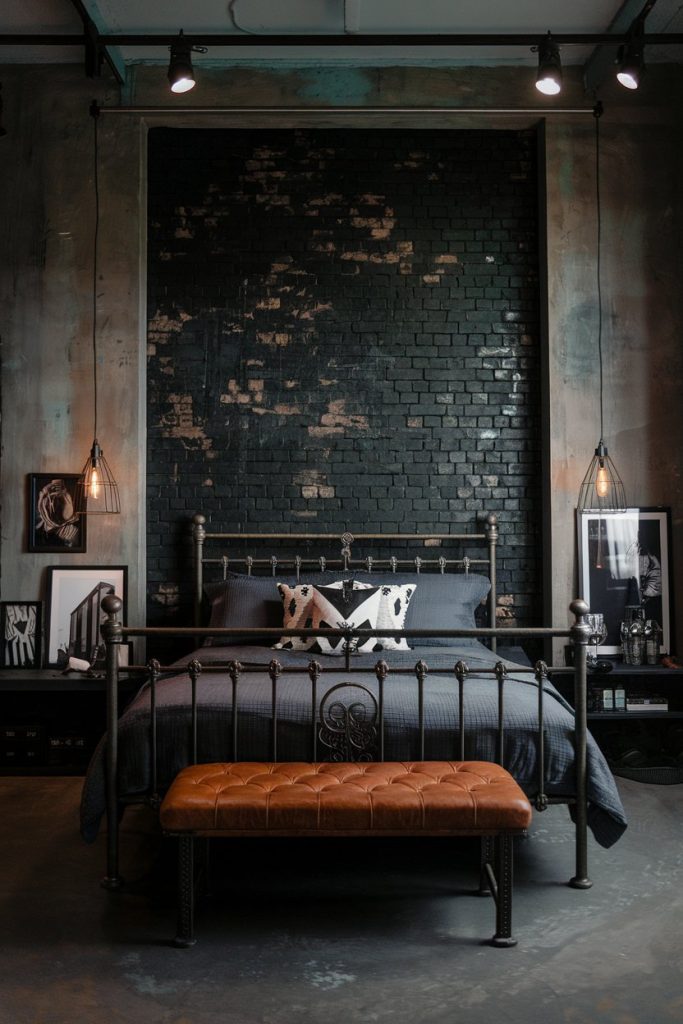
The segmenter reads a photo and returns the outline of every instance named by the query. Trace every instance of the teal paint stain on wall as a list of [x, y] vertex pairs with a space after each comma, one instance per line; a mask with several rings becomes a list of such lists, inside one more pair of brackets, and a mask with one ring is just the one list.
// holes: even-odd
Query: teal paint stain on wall
[[304, 71], [300, 76], [300, 84], [298, 91], [302, 99], [333, 105], [359, 105], [367, 102], [374, 91], [375, 76], [370, 68], [329, 68]]

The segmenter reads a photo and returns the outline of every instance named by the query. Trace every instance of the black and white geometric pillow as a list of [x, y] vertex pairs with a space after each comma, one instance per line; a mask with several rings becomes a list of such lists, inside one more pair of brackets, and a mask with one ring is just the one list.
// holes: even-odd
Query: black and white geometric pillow
[[[310, 628], [319, 628], [315, 625], [314, 602], [314, 593], [315, 587], [311, 584], [300, 584], [293, 587], [283, 583], [277, 584], [283, 603], [283, 628], [287, 629]], [[317, 637], [281, 637], [280, 641], [274, 645], [274, 649], [279, 649], [320, 652]], [[353, 584], [351, 580], [341, 580], [330, 583], [325, 589], [340, 591], [352, 589]]]
[[[404, 628], [407, 611], [411, 600], [416, 591], [417, 587], [411, 584], [401, 585], [390, 584], [380, 586], [380, 599], [377, 629], [383, 628], [400, 630]], [[364, 651], [395, 650], [406, 651], [411, 649], [408, 644], [406, 638], [397, 638], [386, 636], [378, 636], [370, 639], [360, 650]], [[361, 590], [371, 589], [372, 585], [354, 581], [354, 588]]]
[[[361, 590], [347, 586], [340, 589], [334, 587], [317, 585], [314, 589], [314, 628], [342, 628], [373, 629], [378, 628], [378, 621], [380, 601], [380, 588], [370, 587]], [[320, 637], [316, 639], [318, 653], [343, 655], [349, 643], [353, 651], [372, 650], [375, 640], [374, 636], [360, 643], [357, 637], [347, 642], [343, 637]]]

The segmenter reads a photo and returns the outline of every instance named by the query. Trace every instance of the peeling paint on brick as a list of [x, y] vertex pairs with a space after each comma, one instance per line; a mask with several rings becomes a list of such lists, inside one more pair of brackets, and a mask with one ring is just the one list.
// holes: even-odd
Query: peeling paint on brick
[[179, 603], [179, 586], [176, 584], [167, 583], [165, 584], [160, 584], [156, 593], [152, 595], [152, 600], [161, 605], [168, 608], [176, 607]]
[[260, 343], [276, 347], [285, 347], [291, 342], [291, 334], [284, 332], [276, 332], [257, 332], [256, 338]]

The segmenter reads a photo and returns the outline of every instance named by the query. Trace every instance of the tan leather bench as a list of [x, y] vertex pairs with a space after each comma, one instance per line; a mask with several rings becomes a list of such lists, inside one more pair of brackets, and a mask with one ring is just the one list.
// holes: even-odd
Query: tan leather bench
[[174, 944], [185, 947], [194, 944], [194, 889], [193, 842], [195, 837], [314, 836], [482, 836], [482, 865], [481, 892], [491, 892], [496, 902], [496, 931], [491, 941], [496, 946], [516, 945], [511, 933], [512, 864], [512, 836], [525, 832], [531, 820], [531, 807], [526, 796], [506, 770], [490, 762], [429, 761], [425, 762], [263, 763], [245, 762], [201, 764], [184, 768], [174, 780], [161, 806], [160, 819], [164, 833], [179, 837], [179, 887], [178, 932]]

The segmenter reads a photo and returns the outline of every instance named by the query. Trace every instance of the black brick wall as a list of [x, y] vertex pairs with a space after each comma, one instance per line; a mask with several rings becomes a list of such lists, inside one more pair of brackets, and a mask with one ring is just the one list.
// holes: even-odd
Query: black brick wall
[[532, 131], [250, 131], [153, 129], [149, 137], [148, 583], [150, 624], [178, 620], [177, 589], [189, 590], [185, 530], [194, 510], [207, 512], [214, 528], [280, 530], [459, 529], [481, 511], [496, 511], [501, 527], [499, 582], [501, 613], [522, 623], [539, 622], [540, 431], [536, 141]]

